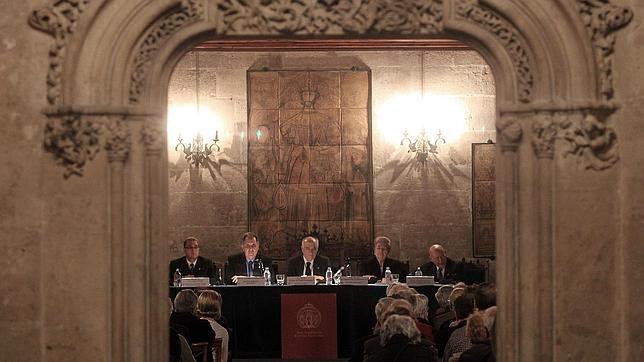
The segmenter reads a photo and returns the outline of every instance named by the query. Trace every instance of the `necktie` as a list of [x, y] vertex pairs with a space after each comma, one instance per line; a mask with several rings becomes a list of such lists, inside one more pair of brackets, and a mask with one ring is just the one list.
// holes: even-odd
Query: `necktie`
[[443, 273], [442, 269], [439, 268], [437, 272], [437, 276], [438, 280], [442, 280], [443, 278]]
[[189, 274], [194, 275], [194, 268], [195, 264], [191, 263], [189, 266]]
[[308, 275], [312, 275], [311, 268], [311, 262], [306, 262], [305, 273], [305, 275], [310, 276]]
[[252, 261], [248, 261], [247, 270], [247, 276], [253, 276], [253, 261], [251, 260]]

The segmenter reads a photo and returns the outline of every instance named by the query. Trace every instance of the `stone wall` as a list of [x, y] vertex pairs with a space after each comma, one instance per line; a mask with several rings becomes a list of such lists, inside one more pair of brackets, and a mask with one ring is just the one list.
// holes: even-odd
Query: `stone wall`
[[[216, 157], [219, 168], [212, 174], [206, 170], [191, 173], [179, 152], [174, 152], [173, 126], [169, 124], [170, 184], [170, 252], [172, 259], [182, 255], [181, 239], [190, 234], [202, 239], [202, 254], [222, 265], [227, 255], [239, 251], [239, 237], [247, 228], [246, 134], [247, 105], [246, 69], [266, 66], [272, 69], [327, 69], [361, 62], [372, 70], [372, 126], [375, 233], [389, 236], [395, 244], [391, 255], [411, 262], [412, 267], [427, 261], [427, 246], [437, 242], [444, 243], [453, 258], [472, 257], [471, 200], [471, 143], [495, 140], [495, 88], [492, 74], [484, 60], [474, 51], [373, 51], [369, 52], [347, 52], [235, 53], [199, 52], [200, 109], [209, 109], [218, 115], [216, 121], [222, 150]], [[403, 129], [397, 126], [405, 112], [405, 103], [396, 103], [396, 98], [422, 95], [462, 105], [462, 123], [459, 136], [446, 135], [447, 144], [439, 144], [437, 156], [431, 155], [425, 164], [418, 162], [406, 146], [400, 146]], [[175, 69], [170, 85], [169, 96], [170, 117], [172, 123], [172, 107], [182, 104], [195, 104], [195, 52], [186, 55]], [[433, 113], [431, 105], [422, 116], [431, 122], [440, 121], [440, 114]]]

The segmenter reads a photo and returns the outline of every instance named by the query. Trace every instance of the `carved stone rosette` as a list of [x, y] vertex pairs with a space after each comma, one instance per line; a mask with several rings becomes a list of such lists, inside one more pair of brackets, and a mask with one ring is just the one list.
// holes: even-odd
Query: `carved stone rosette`
[[218, 34], [252, 35], [267, 34], [327, 35], [383, 33], [410, 34], [436, 34], [443, 30], [443, 0], [374, 1], [354, 0], [339, 1], [335, 0], [313, 1], [263, 1], [251, 2], [243, 0], [221, 0], [218, 5], [219, 19], [217, 30]]
[[558, 127], [553, 121], [551, 115], [538, 115], [536, 120], [532, 125], [533, 134], [532, 137], [532, 144], [537, 158], [544, 158], [551, 159], [554, 157], [555, 141], [557, 137]]
[[612, 67], [612, 60], [616, 38], [614, 32], [626, 26], [633, 19], [633, 12], [627, 8], [611, 5], [608, 0], [577, 0], [578, 9], [581, 17], [591, 37], [591, 41], [593, 45], [597, 65], [600, 72], [600, 90], [602, 97], [606, 100], [612, 99], [614, 95]]
[[186, 25], [198, 20], [203, 19], [205, 11], [201, 0], [182, 0], [182, 6], [176, 11], [168, 14], [157, 22], [147, 33], [137, 52], [133, 62], [129, 91], [129, 104], [139, 104], [151, 63], [160, 48], [170, 36]]
[[488, 30], [501, 42], [511, 58], [516, 72], [516, 76], [518, 84], [518, 97], [521, 102], [530, 102], [533, 96], [534, 78], [532, 67], [533, 62], [527, 46], [523, 38], [515, 27], [492, 9], [482, 7], [477, 0], [456, 0], [456, 14], [477, 24]]
[[518, 119], [513, 117], [501, 117], [497, 124], [497, 139], [502, 151], [505, 152], [515, 152], [518, 148], [522, 138], [523, 131]]
[[597, 116], [591, 113], [576, 113], [570, 115], [562, 120], [559, 125], [559, 137], [565, 141], [567, 146], [566, 154], [571, 154], [577, 156], [580, 163], [585, 169], [602, 170], [608, 168], [615, 164], [619, 159], [619, 152], [617, 136], [613, 128], [598, 120]]
[[51, 116], [46, 124], [43, 144], [45, 151], [52, 153], [58, 163], [62, 165], [65, 169], [64, 176], [67, 179], [72, 175], [83, 176], [83, 168], [86, 162], [93, 159], [99, 150], [99, 137], [102, 133], [100, 123], [83, 119], [80, 114], [68, 114], [70, 115]]
[[52, 2], [52, 5], [39, 8], [33, 11], [28, 23], [36, 29], [52, 35], [55, 40], [49, 51], [49, 68], [47, 76], [47, 100], [50, 105], [55, 105], [60, 101], [61, 95], [61, 84], [62, 68], [68, 40], [72, 37], [79, 19], [90, 0], [57, 0]]
[[108, 153], [108, 158], [109, 162], [125, 162], [129, 155], [131, 148], [131, 133], [128, 126], [122, 117], [118, 116], [119, 117], [111, 117], [106, 124], [106, 137], [105, 148]]

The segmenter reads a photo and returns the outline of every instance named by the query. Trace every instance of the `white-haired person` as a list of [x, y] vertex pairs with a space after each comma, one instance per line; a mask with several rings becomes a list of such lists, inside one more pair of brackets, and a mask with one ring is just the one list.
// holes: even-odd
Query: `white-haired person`
[[466, 333], [473, 345], [459, 356], [459, 362], [495, 362], [496, 360], [493, 352], [491, 336], [490, 330], [486, 316], [483, 312], [476, 311], [468, 317], [466, 328]]
[[386, 319], [382, 327], [380, 334], [380, 345], [383, 347], [375, 353], [368, 356], [365, 360], [367, 362], [390, 362], [394, 361], [417, 362], [437, 361], [437, 353], [431, 342], [421, 339], [421, 335], [413, 318], [403, 315], [393, 314]]
[[379, 236], [374, 239], [374, 256], [361, 263], [361, 268], [360, 273], [364, 276], [370, 276], [369, 282], [373, 283], [381, 281], [385, 283], [385, 273], [388, 267], [392, 274], [399, 274], [399, 282], [405, 282], [408, 271], [408, 267], [400, 261], [389, 257], [392, 248], [390, 239], [385, 236]]
[[287, 276], [316, 276], [316, 279], [323, 280], [325, 275], [326, 270], [330, 263], [329, 258], [318, 254], [319, 246], [319, 240], [312, 236], [305, 236], [301, 242], [301, 253], [299, 253], [287, 261]]

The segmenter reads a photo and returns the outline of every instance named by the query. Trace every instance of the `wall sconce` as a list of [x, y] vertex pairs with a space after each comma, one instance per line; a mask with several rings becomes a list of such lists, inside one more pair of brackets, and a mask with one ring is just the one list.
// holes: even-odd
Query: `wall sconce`
[[429, 153], [436, 154], [438, 153], [437, 149], [439, 140], [445, 144], [445, 140], [442, 136], [441, 130], [439, 130], [433, 143], [431, 141], [423, 127], [420, 132], [415, 141], [411, 141], [408, 131], [405, 129], [400, 145], [403, 146], [405, 141], [407, 141], [409, 149], [407, 153], [412, 152], [416, 153], [416, 159], [424, 163], [427, 159]]
[[184, 154], [184, 158], [192, 165], [197, 168], [204, 166], [206, 161], [213, 152], [213, 147], [216, 147], [218, 153], [221, 149], [217, 144], [218, 140], [218, 131], [216, 131], [215, 138], [211, 140], [214, 143], [204, 143], [203, 138], [199, 132], [193, 138], [193, 142], [186, 145], [183, 143], [183, 139], [179, 135], [177, 146], [175, 147], [175, 151], [179, 151], [180, 146]]
[[[215, 131], [215, 137], [213, 138], [211, 143], [205, 143], [201, 132], [197, 131], [194, 136], [191, 143], [184, 144], [180, 133], [179, 134], [175, 151], [179, 151], [179, 148], [184, 153], [184, 157], [189, 164], [197, 168], [202, 167], [208, 167], [207, 162], [214, 151], [215, 146], [218, 153], [221, 150], [217, 142], [219, 142], [218, 131]], [[195, 52], [196, 69], [195, 80], [196, 108], [197, 112], [196, 117], [198, 121], [201, 116], [199, 98], [200, 92], [200, 73], [199, 52]]]

